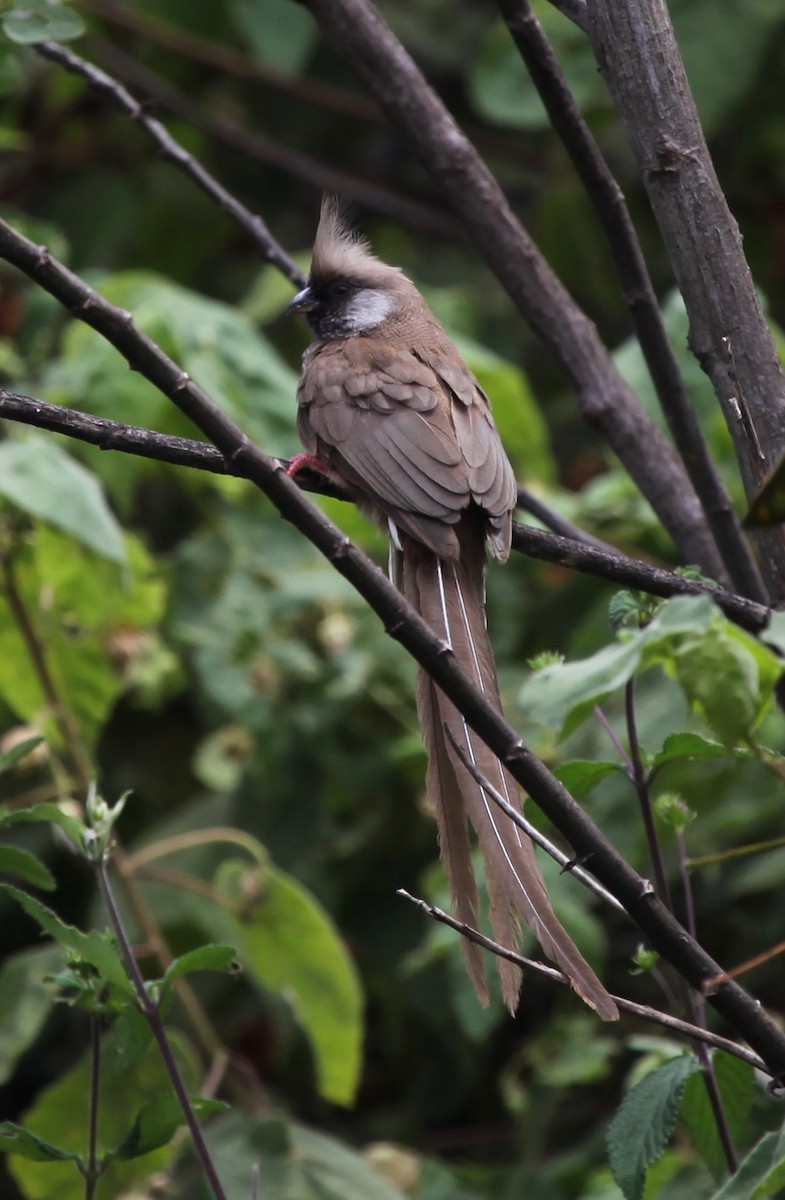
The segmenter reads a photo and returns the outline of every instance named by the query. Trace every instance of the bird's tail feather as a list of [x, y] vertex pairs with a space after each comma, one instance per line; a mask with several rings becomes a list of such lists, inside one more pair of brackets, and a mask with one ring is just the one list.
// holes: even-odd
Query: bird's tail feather
[[[517, 804], [518, 786], [500, 762], [426, 673], [420, 672], [416, 699], [428, 757], [427, 792], [436, 815], [441, 848], [459, 920], [476, 927], [478, 908], [477, 890], [471, 859], [466, 817], [475, 829], [483, 856], [494, 938], [506, 947], [518, 947], [520, 918], [524, 918], [546, 953], [560, 966], [577, 992], [605, 1020], [619, 1016], [614, 1003], [553, 912], [531, 839], [498, 808], [466, 767], [446, 731], [450, 734], [482, 776], [512, 804]], [[502, 711], [493, 652], [486, 631], [484, 597], [484, 542], [481, 529], [466, 515], [459, 528], [460, 559], [440, 559], [404, 534], [397, 567], [402, 590], [435, 632], [449, 644], [459, 662], [493, 706]], [[488, 996], [481, 950], [466, 938], [462, 940], [470, 976], [481, 1002], [486, 1003]], [[522, 972], [514, 963], [498, 958], [504, 1000], [512, 1012], [517, 1007]]]

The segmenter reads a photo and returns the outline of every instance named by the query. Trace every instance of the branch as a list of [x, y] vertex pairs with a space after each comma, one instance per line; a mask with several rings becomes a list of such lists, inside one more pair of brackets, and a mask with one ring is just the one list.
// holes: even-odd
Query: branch
[[558, 10], [579, 28], [584, 32], [588, 32], [589, 22], [586, 0], [550, 0], [552, 6]]
[[[719, 184], [700, 123], [664, 0], [592, 0], [588, 7], [592, 43], [599, 64], [621, 116], [639, 167], [690, 321], [689, 345], [713, 383], [732, 436], [748, 497], [753, 496], [785, 445], [785, 376], [743, 252], [740, 234]], [[761, 537], [763, 568], [778, 600], [785, 595], [785, 535], [779, 530]]]
[[576, 390], [582, 416], [597, 428], [631, 475], [675, 541], [685, 562], [697, 562], [707, 575], [725, 582], [727, 578], [696, 495], [671, 444], [653, 422], [618, 372], [593, 324], [570, 296], [512, 212], [500, 186], [412, 60], [367, 0], [305, 0], [328, 42], [347, 61], [385, 111], [390, 120], [444, 192], [446, 200], [462, 220], [483, 258], [508, 292], [522, 315], [556, 358]]
[[[497, 955], [527, 969], [531, 969], [559, 984], [570, 987], [569, 980], [558, 970], [508, 949], [435, 906], [409, 893], [401, 887], [396, 894], [409, 901], [427, 916], [453, 929], [469, 940]], [[743, 1046], [709, 1031], [656, 1009], [613, 995], [613, 999], [619, 1008], [695, 1040], [725, 1051], [761, 1070], [767, 1069], [759, 1057]]]
[[[524, 488], [519, 488], [518, 504], [560, 532], [556, 534], [517, 522], [513, 526], [513, 549], [532, 558], [553, 563], [618, 584], [665, 598], [677, 595], [710, 595], [729, 618], [757, 635], [764, 632], [772, 615], [769, 608], [712, 584], [704, 582], [626, 556], [580, 530]], [[242, 478], [251, 478], [242, 461], [229, 462], [213, 445], [130, 426], [0, 388], [0, 417], [52, 431], [109, 451], [117, 451], [169, 464]], [[297, 474], [298, 486], [306, 491], [352, 502], [350, 494], [319, 473], [304, 469]], [[282, 470], [288, 469], [288, 460], [273, 459]]]
[[[241, 464], [248, 477], [358, 591], [380, 617], [388, 634], [398, 641], [427, 672], [566, 839], [580, 860], [591, 863], [592, 874], [620, 901], [651, 943], [697, 990], [723, 974], [721, 968], [657, 900], [649, 883], [634, 871], [510, 725], [462, 671], [452, 653], [389, 580], [299, 489], [281, 468], [280, 462], [263, 453], [185, 372], [135, 326], [132, 315], [109, 303], [49, 253], [0, 220], [0, 256], [27, 274], [79, 318], [103, 335], [131, 365], [164, 393], [209, 438], [232, 465]], [[735, 982], [724, 979], [710, 996], [710, 1003], [752, 1045], [777, 1079], [785, 1074], [785, 1035], [763, 1011], [761, 1004]]]
[[578, 108], [550, 44], [528, 0], [498, 0], [504, 19], [544, 104], [553, 127], [562, 142], [594, 208], [608, 244], [642, 352], [674, 441], [700, 501], [722, 558], [737, 590], [764, 604], [768, 598], [760, 573], [726, 488], [706, 442], [666, 332], [647, 266], [622, 192]]
[[206, 169], [173, 138], [161, 123], [147, 114], [142, 106], [122, 85], [93, 64], [87, 62], [69, 49], [55, 42], [40, 42], [33, 47], [39, 54], [87, 80], [92, 88], [104, 95], [121, 111], [144, 130], [156, 145], [164, 158], [175, 165], [239, 224], [257, 245], [266, 261], [274, 265], [298, 288], [304, 285], [305, 275], [274, 238], [263, 219], [249, 210], [220, 184]]

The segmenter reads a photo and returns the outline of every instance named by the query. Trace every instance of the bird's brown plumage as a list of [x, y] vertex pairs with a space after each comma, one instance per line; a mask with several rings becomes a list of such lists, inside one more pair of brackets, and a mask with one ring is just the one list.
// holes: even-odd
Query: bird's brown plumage
[[[501, 711], [495, 664], [485, 625], [484, 594], [485, 548], [502, 562], [509, 556], [516, 481], [493, 422], [489, 401], [414, 285], [398, 270], [381, 263], [344, 225], [337, 205], [329, 199], [323, 205], [308, 286], [293, 302], [292, 310], [306, 312], [316, 339], [305, 355], [298, 397], [298, 426], [303, 445], [381, 521], [390, 527], [394, 576], [405, 594], [454, 654], [492, 704]], [[477, 925], [478, 903], [466, 818], [476, 832], [484, 858], [493, 932], [502, 944], [516, 946], [520, 916], [531, 927], [546, 953], [558, 962], [578, 993], [607, 1020], [618, 1016], [614, 1003], [554, 915], [531, 842], [478, 785], [454, 747], [455, 740], [485, 778], [514, 804], [519, 794], [513, 779], [426, 673], [419, 672], [418, 709], [428, 756], [427, 790], [437, 818], [441, 847], [459, 919]], [[488, 999], [482, 959], [477, 946], [463, 939], [469, 972], [481, 1000]], [[505, 1002], [514, 1011], [520, 986], [519, 968], [499, 959]]]

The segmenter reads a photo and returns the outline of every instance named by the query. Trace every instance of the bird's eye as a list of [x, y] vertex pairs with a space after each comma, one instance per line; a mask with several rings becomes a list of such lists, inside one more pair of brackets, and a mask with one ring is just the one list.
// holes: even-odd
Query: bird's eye
[[330, 294], [337, 297], [342, 297], [348, 295], [351, 289], [349, 283], [340, 280], [332, 283], [330, 287]]

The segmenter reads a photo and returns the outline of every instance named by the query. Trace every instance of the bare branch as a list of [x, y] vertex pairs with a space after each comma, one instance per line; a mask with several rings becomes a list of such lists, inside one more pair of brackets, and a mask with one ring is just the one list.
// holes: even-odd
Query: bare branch
[[552, 5], [584, 32], [588, 32], [589, 21], [586, 0], [550, 0]]
[[565, 147], [591, 201], [610, 248], [624, 298], [628, 306], [639, 343], [675, 443], [705, 513], [718, 548], [737, 591], [764, 604], [768, 601], [767, 591], [729, 495], [711, 455], [687, 392], [676, 357], [667, 335], [647, 266], [622, 192], [578, 108], [548, 40], [528, 0], [498, 0], [502, 14], [544, 104], [553, 127]]
[[[592, 0], [588, 7], [592, 42], [599, 63], [618, 108], [641, 172], [690, 320], [690, 346], [712, 382], [732, 435], [748, 497], [753, 496], [785, 445], [785, 373], [764, 316], [744, 254], [738, 227], [728, 208], [705, 141], [664, 0]], [[779, 530], [761, 535], [763, 568], [778, 600], [785, 595], [785, 534]]]
[[707, 574], [725, 583], [728, 579], [694, 491], [668, 439], [655, 426], [616, 369], [593, 324], [577, 306], [513, 214], [497, 182], [410, 57], [367, 0], [306, 0], [326, 39], [347, 60], [442, 189], [445, 197], [464, 223], [480, 253], [511, 296], [523, 316], [555, 356], [575, 387], [583, 418], [600, 431], [643, 492], [677, 544], [685, 562], [697, 562]]
[[[526, 969], [531, 969], [555, 982], [569, 987], [569, 980], [559, 971], [537, 960], [531, 959], [506, 948], [437, 907], [409, 893], [401, 887], [396, 894], [409, 901], [430, 918], [453, 929], [464, 937], [496, 955], [507, 959]], [[713, 1033], [656, 1009], [613, 995], [613, 999], [620, 1009], [692, 1039], [725, 1051], [750, 1064], [758, 1070], [768, 1071], [760, 1058], [745, 1047]]]
[[[519, 491], [519, 505], [560, 531], [557, 535], [519, 522], [513, 524], [513, 548], [529, 557], [553, 563], [617, 584], [666, 598], [677, 595], [710, 595], [729, 618], [757, 635], [766, 630], [772, 610], [714, 585], [628, 557], [608, 545], [590, 537], [521, 487]], [[174, 465], [248, 479], [248, 472], [241, 460], [230, 463], [214, 445], [130, 426], [0, 388], [0, 417], [55, 432], [109, 451], [117, 451]], [[297, 473], [297, 483], [303, 490], [351, 502], [352, 498], [347, 492], [319, 473], [304, 469]], [[286, 459], [272, 459], [283, 471], [290, 465]]]

